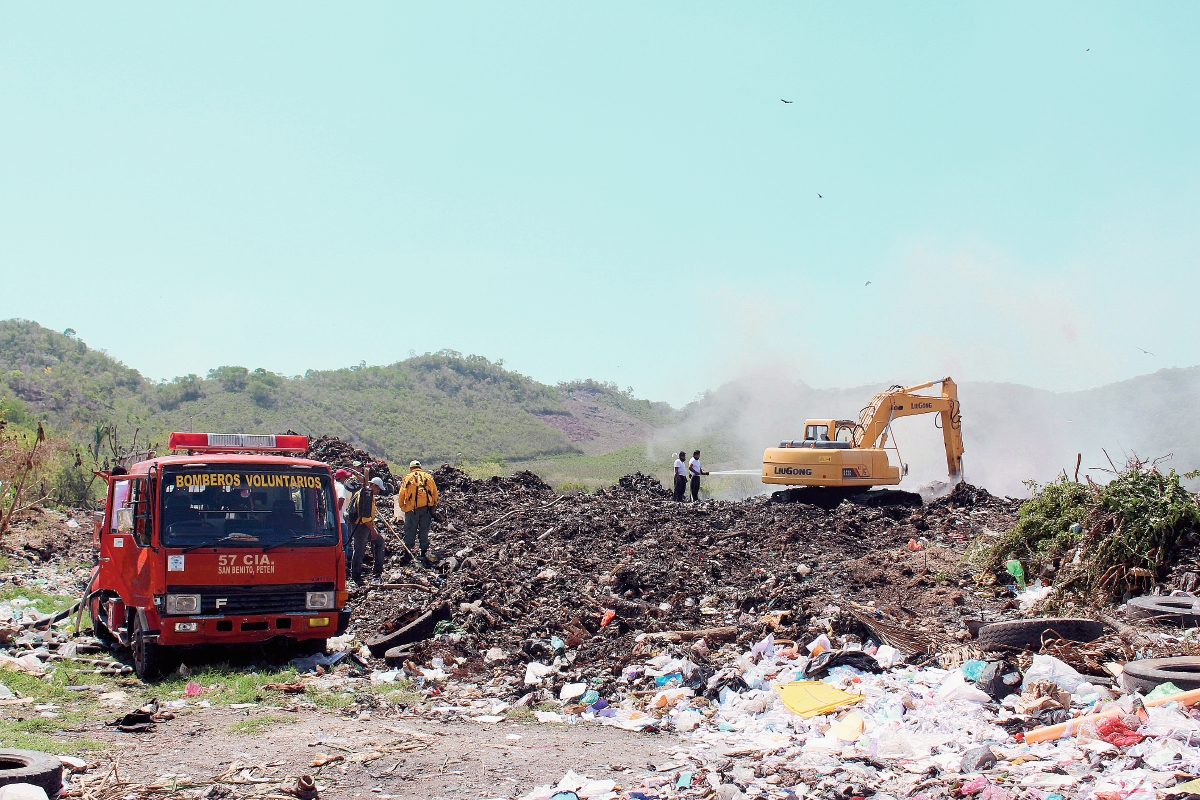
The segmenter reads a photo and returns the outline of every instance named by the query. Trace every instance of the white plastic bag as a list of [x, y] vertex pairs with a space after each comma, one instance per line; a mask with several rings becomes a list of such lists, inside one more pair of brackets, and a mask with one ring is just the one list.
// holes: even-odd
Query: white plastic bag
[[939, 702], [951, 702], [957, 700], [963, 700], [976, 703], [986, 703], [991, 700], [990, 696], [972, 683], [967, 681], [961, 670], [953, 670], [937, 691], [935, 697]]
[[1079, 673], [1064, 662], [1052, 656], [1039, 654], [1034, 656], [1031, 666], [1026, 672], [1023, 678], [1022, 685], [1022, 691], [1032, 682], [1041, 680], [1054, 682], [1064, 691], [1072, 693], [1087, 680]]

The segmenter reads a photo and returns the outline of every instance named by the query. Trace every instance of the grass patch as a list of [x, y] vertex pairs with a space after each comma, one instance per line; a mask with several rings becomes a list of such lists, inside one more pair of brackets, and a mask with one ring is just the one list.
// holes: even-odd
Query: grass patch
[[[78, 738], [78, 732], [83, 722], [102, 717], [112, 709], [101, 709], [91, 693], [68, 692], [65, 687], [71, 675], [67, 670], [60, 668], [50, 673], [47, 679], [9, 669], [0, 669], [0, 682], [14, 692], [34, 701], [26, 705], [0, 707], [0, 711], [6, 718], [0, 720], [0, 746], [10, 748], [33, 749], [59, 754], [69, 754], [105, 748], [105, 743], [95, 740]], [[59, 706], [52, 711], [59, 716], [52, 718], [42, 717], [33, 705], [49, 703]]]
[[533, 722], [535, 719], [533, 711], [527, 706], [517, 706], [510, 709], [505, 715], [506, 719], [516, 722]]
[[107, 745], [99, 740], [77, 737], [70, 734], [64, 734], [59, 720], [55, 719], [34, 718], [26, 720], [0, 720], [0, 745], [5, 748], [34, 750], [57, 754], [73, 755], [105, 749]]
[[273, 726], [281, 724], [294, 724], [299, 720], [293, 715], [282, 715], [268, 714], [248, 718], [234, 723], [228, 728], [231, 733], [246, 735], [257, 735], [262, 733]]
[[[74, 603], [79, 598], [67, 596], [49, 594], [34, 587], [24, 586], [7, 586], [0, 589], [0, 600], [9, 601], [22, 597], [32, 601], [31, 605], [44, 614], [52, 613], [66, 608]], [[7, 566], [2, 568], [7, 571]]]
[[204, 665], [192, 671], [192, 675], [184, 676], [173, 673], [154, 684], [144, 685], [143, 692], [147, 697], [172, 698], [183, 696], [187, 682], [194, 682], [208, 689], [202, 697], [215, 705], [224, 705], [237, 703], [260, 702], [267, 698], [280, 697], [280, 692], [264, 688], [266, 684], [293, 682], [298, 676], [293, 668], [271, 669], [251, 672], [249, 667], [233, 667], [228, 664]]
[[419, 691], [417, 691], [410, 681], [397, 681], [398, 687], [389, 690], [382, 696], [388, 701], [397, 705], [408, 707], [419, 705], [425, 698]]
[[319, 708], [331, 710], [339, 710], [344, 709], [353, 704], [355, 701], [353, 693], [336, 693], [324, 691], [313, 691], [310, 686], [305, 695], [306, 699], [312, 702]]

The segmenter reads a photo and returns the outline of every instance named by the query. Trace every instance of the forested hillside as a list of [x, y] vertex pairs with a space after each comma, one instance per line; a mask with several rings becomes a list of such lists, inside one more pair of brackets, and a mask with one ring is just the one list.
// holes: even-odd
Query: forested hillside
[[[620, 421], [626, 428], [659, 424], [675, 412], [669, 405], [638, 400], [608, 384], [584, 381], [557, 388], [544, 385], [482, 358], [448, 351], [414, 357], [392, 365], [314, 371], [294, 380], [265, 370], [234, 366], [216, 367], [203, 376], [187, 375], [157, 385], [103, 352], [91, 349], [69, 331], [59, 334], [28, 320], [0, 321], [0, 406], [9, 422], [47, 421], [52, 429], [82, 441], [88, 439], [94, 426], [116, 424], [127, 437], [139, 427], [161, 443], [166, 431], [183, 429], [234, 432], [282, 432], [289, 429], [311, 435], [334, 434], [396, 461], [416, 457], [435, 462], [460, 458], [509, 462], [583, 452], [582, 445], [604, 434], [618, 446], [628, 446], [630, 436], [610, 435]], [[582, 410], [605, 408], [607, 413], [587, 424], [574, 419], [570, 405]]]

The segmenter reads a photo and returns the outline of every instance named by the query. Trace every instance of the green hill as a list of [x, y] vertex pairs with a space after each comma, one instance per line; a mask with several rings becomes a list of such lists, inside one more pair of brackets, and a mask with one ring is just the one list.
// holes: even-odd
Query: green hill
[[[604, 451], [643, 440], [644, 429], [673, 418], [674, 410], [666, 404], [639, 400], [609, 384], [586, 381], [550, 387], [480, 357], [447, 351], [415, 357], [390, 365], [309, 372], [301, 378], [289, 378], [261, 369], [227, 366], [157, 384], [104, 353], [90, 348], [70, 331], [59, 334], [28, 320], [0, 321], [0, 406], [9, 422], [47, 421], [52, 429], [80, 441], [89, 439], [94, 426], [116, 424], [127, 437], [140, 427], [161, 447], [169, 430], [282, 433], [288, 429], [311, 435], [333, 434], [393, 461], [417, 457], [434, 463], [459, 459], [508, 463], [583, 454], [589, 442], [602, 442]], [[589, 418], [576, 419], [573, 408]]]

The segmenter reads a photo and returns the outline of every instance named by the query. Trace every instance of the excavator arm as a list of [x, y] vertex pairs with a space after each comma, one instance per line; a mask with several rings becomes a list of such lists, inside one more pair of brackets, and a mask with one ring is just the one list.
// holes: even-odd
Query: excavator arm
[[[854, 430], [852, 443], [855, 448], [884, 447], [891, 420], [909, 415], [939, 413], [945, 445], [948, 471], [952, 480], [956, 481], [962, 478], [964, 449], [961, 430], [961, 417], [956, 385], [952, 379], [946, 378], [908, 387], [894, 386], [875, 395], [867, 406], [862, 409], [858, 423]], [[942, 385], [940, 395], [922, 395], [916, 393], [938, 384]]]

